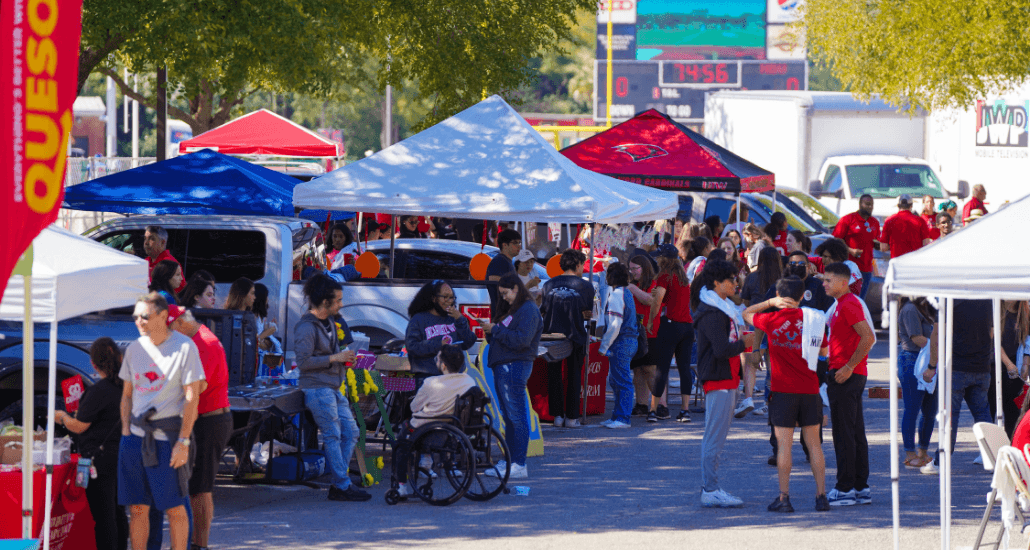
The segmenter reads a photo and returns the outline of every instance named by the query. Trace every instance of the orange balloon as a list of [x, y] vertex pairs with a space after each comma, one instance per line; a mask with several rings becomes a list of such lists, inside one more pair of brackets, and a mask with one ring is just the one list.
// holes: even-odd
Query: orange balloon
[[378, 276], [380, 272], [380, 263], [378, 257], [370, 251], [366, 251], [357, 258], [355, 262], [355, 269], [361, 274], [363, 278], [374, 278]]
[[482, 281], [486, 279], [486, 273], [488, 266], [492, 259], [489, 255], [481, 252], [471, 258], [469, 266], [470, 266], [470, 275], [475, 280]]
[[554, 255], [547, 261], [546, 266], [546, 272], [549, 277], [553, 278], [563, 274], [564, 270], [561, 269], [560, 264], [561, 255]]

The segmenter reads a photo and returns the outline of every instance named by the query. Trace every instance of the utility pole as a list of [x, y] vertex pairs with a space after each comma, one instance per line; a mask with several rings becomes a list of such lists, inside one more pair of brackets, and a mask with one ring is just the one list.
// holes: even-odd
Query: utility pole
[[157, 161], [167, 160], [167, 92], [166, 88], [167, 78], [167, 71], [166, 67], [162, 65], [157, 72], [157, 87], [156, 92], [157, 96], [156, 105], [157, 109], [156, 120], [156, 147], [157, 145], [156, 153]]

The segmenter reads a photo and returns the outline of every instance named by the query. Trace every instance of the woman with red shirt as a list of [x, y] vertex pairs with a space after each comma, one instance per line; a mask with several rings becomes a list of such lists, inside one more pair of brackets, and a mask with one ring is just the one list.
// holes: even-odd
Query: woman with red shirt
[[628, 267], [632, 283], [626, 287], [633, 294], [636, 307], [636, 314], [644, 317], [639, 330], [646, 330], [648, 341], [648, 352], [642, 356], [631, 361], [635, 394], [635, 404], [631, 412], [631, 416], [646, 416], [649, 411], [649, 397], [652, 393], [655, 379], [656, 364], [653, 351], [655, 347], [659, 325], [652, 322], [651, 307], [654, 302], [652, 293], [656, 286], [655, 275], [650, 259], [642, 255], [637, 255], [630, 259]]
[[936, 225], [935, 202], [933, 197], [929, 195], [924, 195], [922, 202], [922, 210], [920, 216], [928, 226], [930, 233], [930, 239], [935, 241], [940, 238], [940, 231]]
[[656, 251], [659, 270], [653, 295], [654, 303], [651, 307], [649, 322], [654, 326], [658, 312], [662, 313], [653, 352], [656, 363], [657, 373], [652, 393], [651, 406], [647, 418], [648, 423], [670, 418], [668, 407], [658, 402], [666, 389], [672, 360], [675, 355], [680, 376], [680, 390], [683, 398], [681, 411], [677, 418], [677, 422], [691, 422], [687, 407], [694, 380], [690, 365], [694, 334], [690, 309], [690, 289], [683, 264], [679, 259], [678, 249], [670, 245], [660, 245]]

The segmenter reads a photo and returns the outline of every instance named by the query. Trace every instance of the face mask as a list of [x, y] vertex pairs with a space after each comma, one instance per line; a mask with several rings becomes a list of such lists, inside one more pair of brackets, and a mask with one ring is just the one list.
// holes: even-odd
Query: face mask
[[808, 271], [806, 266], [788, 266], [787, 271], [787, 275], [792, 275], [796, 276], [801, 279], [805, 279], [807, 277]]

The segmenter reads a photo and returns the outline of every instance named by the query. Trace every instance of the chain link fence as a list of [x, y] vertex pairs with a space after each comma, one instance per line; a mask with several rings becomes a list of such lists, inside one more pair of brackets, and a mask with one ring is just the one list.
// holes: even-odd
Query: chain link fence
[[[65, 186], [68, 187], [88, 181], [155, 162], [157, 157], [72, 157], [67, 159]], [[125, 215], [114, 213], [61, 209], [58, 215], [57, 224], [74, 233], [80, 234], [104, 222]]]

